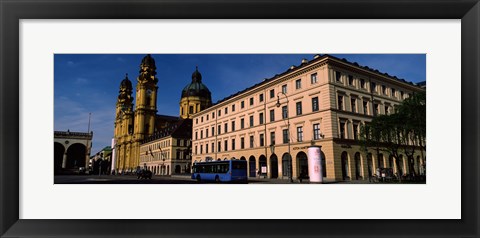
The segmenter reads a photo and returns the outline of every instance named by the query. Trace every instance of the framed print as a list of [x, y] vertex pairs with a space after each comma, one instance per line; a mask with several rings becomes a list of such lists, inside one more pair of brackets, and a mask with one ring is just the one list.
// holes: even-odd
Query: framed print
[[[478, 123], [480, 6], [478, 1], [446, 1], [432, 0], [417, 2], [393, 1], [327, 1], [317, 0], [298, 3], [294, 1], [139, 1], [11, 1], [3, 0], [0, 4], [2, 14], [1, 33], [1, 141], [0, 230], [2, 237], [83, 236], [87, 237], [110, 236], [139, 237], [159, 236], [178, 237], [192, 236], [261, 237], [281, 236], [296, 237], [361, 237], [368, 236], [391, 237], [478, 237], [478, 172]], [[234, 55], [254, 59], [256, 54], [306, 54], [309, 58], [292, 64], [306, 65], [326, 59], [361, 70], [359, 65], [334, 56], [340, 54], [421, 54], [426, 63], [427, 97], [427, 132], [429, 160], [427, 178], [421, 184], [375, 185], [326, 184], [268, 185], [197, 185], [101, 184], [101, 177], [89, 184], [76, 184], [56, 181], [51, 175], [65, 172], [70, 162], [61, 156], [50, 166], [56, 147], [52, 151], [53, 105], [61, 93], [75, 95], [68, 89], [88, 82], [87, 78], [74, 78], [78, 84], [64, 85], [52, 79], [74, 73], [73, 67], [58, 73], [60, 63], [75, 67], [75, 61], [68, 56], [84, 57], [93, 63], [84, 67], [92, 71], [108, 67], [111, 61], [122, 61], [132, 56], [140, 66], [133, 69], [133, 73], [140, 71], [138, 80], [156, 75], [153, 59], [157, 60], [156, 70], [177, 70], [158, 59], [168, 56], [183, 57], [191, 64], [200, 62], [208, 65], [205, 55]], [[149, 162], [161, 148], [152, 143], [152, 148], [130, 147], [144, 152], [140, 158], [145, 170], [122, 167], [121, 173], [138, 173], [139, 178], [166, 173], [188, 171], [188, 165], [160, 167]], [[289, 159], [278, 157], [277, 173], [292, 181], [307, 173], [308, 165], [278, 166]], [[350, 162], [324, 164], [334, 174], [343, 173], [343, 179], [356, 171], [347, 172], [349, 166], [358, 169], [356, 157]], [[128, 99], [123, 89], [135, 95], [127, 77], [135, 78], [122, 72], [122, 82], [115, 83], [115, 99]], [[88, 163], [92, 162], [91, 172], [102, 174], [103, 168], [94, 161], [81, 159], [72, 161], [76, 173], [84, 173]], [[273, 173], [270, 167], [259, 164], [247, 172], [252, 177]], [[344, 96], [351, 93], [341, 92], [335, 98], [337, 105], [359, 105], [360, 101], [344, 101]], [[287, 138], [290, 154], [290, 120], [276, 139]], [[293, 120], [297, 140], [305, 135], [301, 122]], [[157, 91], [152, 85], [143, 96], [134, 96], [147, 102]], [[117, 117], [136, 113], [118, 103]], [[202, 64], [197, 66], [192, 76], [192, 83], [201, 81]], [[349, 120], [340, 118], [336, 121], [341, 135]], [[196, 114], [196, 108], [181, 107], [180, 115]], [[399, 165], [395, 170], [379, 170], [379, 174], [402, 173]], [[297, 102], [296, 114], [303, 114], [298, 96], [289, 100]], [[235, 146], [225, 139], [225, 144], [214, 143], [210, 148]], [[234, 127], [229, 121], [222, 122], [218, 131]], [[272, 154], [281, 147], [262, 145]], [[301, 90], [303, 81], [299, 79], [291, 86]], [[322, 124], [322, 118], [311, 117], [308, 122]], [[149, 123], [130, 130], [150, 130]], [[277, 107], [290, 103], [278, 96]], [[181, 96], [194, 101], [189, 89]], [[91, 140], [89, 119], [85, 141]], [[221, 107], [219, 111], [231, 114], [234, 109]], [[226, 75], [239, 73], [225, 66]], [[340, 143], [338, 148], [349, 149], [349, 143]], [[377, 89], [387, 94], [383, 85], [375, 85]], [[305, 97], [312, 97], [321, 92], [308, 92]], [[344, 75], [345, 84], [355, 79]], [[422, 163], [413, 163], [419, 173]], [[311, 99], [312, 109], [320, 102]], [[96, 54], [110, 57], [87, 58]], [[229, 80], [225, 90], [236, 83]], [[302, 146], [292, 146], [292, 150], [302, 150]], [[58, 133], [59, 137], [72, 134], [69, 129], [66, 134]], [[325, 178], [339, 179], [341, 174]], [[332, 78], [342, 74], [332, 71]], [[200, 123], [193, 120], [193, 129]], [[65, 102], [64, 107], [76, 106]], [[117, 69], [130, 72], [127, 67]], [[404, 161], [404, 170], [410, 170]]]

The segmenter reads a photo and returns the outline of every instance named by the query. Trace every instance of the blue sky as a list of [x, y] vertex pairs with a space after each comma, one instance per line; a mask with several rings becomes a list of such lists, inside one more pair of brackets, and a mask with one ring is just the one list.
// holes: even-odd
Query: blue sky
[[[135, 90], [140, 61], [146, 54], [56, 54], [54, 58], [54, 130], [87, 132], [90, 112], [91, 114], [90, 130], [94, 131], [92, 155], [111, 143], [113, 135], [113, 123], [115, 115], [115, 106], [120, 84], [127, 72]], [[158, 90], [157, 109], [159, 114], [178, 116], [181, 91], [191, 80], [191, 75], [197, 65], [202, 75], [202, 80], [212, 92], [212, 100], [215, 102], [226, 97], [282, 72], [286, 71], [291, 65], [299, 65], [303, 58], [311, 60], [315, 54], [236, 54], [232, 55], [222, 54], [152, 54], [157, 66]], [[346, 59], [351, 62], [356, 62], [363, 66], [367, 66], [412, 82], [420, 82], [426, 80], [426, 54], [331, 54], [337, 57]]]

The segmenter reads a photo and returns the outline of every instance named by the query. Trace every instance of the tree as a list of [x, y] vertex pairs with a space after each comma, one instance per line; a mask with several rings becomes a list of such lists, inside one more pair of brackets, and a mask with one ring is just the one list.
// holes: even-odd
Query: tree
[[396, 114], [400, 114], [406, 119], [404, 125], [404, 129], [407, 139], [404, 143], [404, 152], [407, 157], [410, 170], [414, 171], [413, 165], [415, 149], [420, 148], [420, 152], [422, 153], [422, 159], [424, 159], [423, 151], [426, 151], [426, 92], [418, 92], [420, 93], [415, 93], [410, 97], [404, 100], [396, 109]]
[[389, 115], [379, 115], [374, 117], [371, 122], [361, 126], [360, 131], [360, 139], [363, 150], [368, 153], [368, 148], [374, 148], [377, 152], [377, 157], [380, 151], [384, 151], [394, 158], [398, 168], [401, 167], [399, 159], [402, 151], [407, 157], [409, 169], [415, 177], [415, 171], [413, 165], [413, 156], [417, 148], [421, 148], [423, 158], [423, 152], [426, 148], [426, 96], [425, 92], [417, 93], [406, 99], [396, 107], [393, 113]]

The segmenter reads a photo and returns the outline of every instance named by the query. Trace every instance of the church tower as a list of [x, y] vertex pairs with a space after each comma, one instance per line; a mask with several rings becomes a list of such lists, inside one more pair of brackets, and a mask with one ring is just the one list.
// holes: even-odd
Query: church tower
[[180, 117], [183, 119], [190, 118], [191, 120], [192, 115], [205, 109], [212, 105], [211, 93], [207, 87], [202, 82], [202, 75], [198, 70], [197, 66], [192, 75], [192, 80], [190, 84], [186, 85], [182, 91], [180, 103]]
[[116, 143], [116, 151], [117, 149], [116, 160], [117, 162], [115, 170], [120, 171], [124, 171], [128, 169], [128, 161], [130, 161], [132, 157], [131, 150], [131, 141], [133, 137], [133, 130], [134, 116], [133, 107], [132, 88], [132, 84], [127, 75], [126, 74], [125, 79], [121, 80], [120, 86], [119, 95], [117, 99], [116, 108], [116, 115], [114, 125], [114, 136]]
[[156, 102], [157, 100], [157, 86], [158, 80], [156, 77], [156, 69], [155, 60], [149, 54], [142, 59], [140, 67], [139, 75], [137, 79], [136, 93], [135, 114], [134, 139], [134, 146], [135, 158], [133, 162], [134, 165], [139, 165], [140, 143], [146, 138], [154, 134], [155, 128], [155, 121], [157, 110]]
[[140, 152], [140, 145], [143, 140], [154, 133], [155, 127], [157, 108], [156, 104], [158, 87], [157, 86], [158, 80], [155, 76], [156, 72], [155, 62], [151, 55], [147, 55], [141, 60], [139, 75], [137, 78], [135, 107], [133, 109], [132, 84], [127, 75], [120, 85], [120, 90], [116, 107], [116, 115], [114, 132], [116, 152], [115, 156], [116, 158], [115, 170], [118, 172], [134, 172], [138, 166], [143, 166], [139, 164]]

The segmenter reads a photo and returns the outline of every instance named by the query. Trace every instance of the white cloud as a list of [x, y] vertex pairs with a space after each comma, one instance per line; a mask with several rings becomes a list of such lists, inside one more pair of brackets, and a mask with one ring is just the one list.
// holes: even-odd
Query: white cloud
[[89, 113], [91, 113], [90, 122], [90, 131], [94, 132], [93, 139], [92, 154], [97, 152], [104, 147], [111, 145], [111, 139], [113, 136], [113, 122], [115, 115], [115, 109], [108, 105], [105, 105], [100, 103], [96, 104], [94, 109], [86, 108], [82, 102], [72, 100], [68, 97], [63, 96], [54, 101], [54, 130], [61, 131], [65, 131], [67, 130], [81, 132], [87, 132], [89, 124]]

